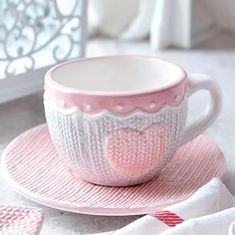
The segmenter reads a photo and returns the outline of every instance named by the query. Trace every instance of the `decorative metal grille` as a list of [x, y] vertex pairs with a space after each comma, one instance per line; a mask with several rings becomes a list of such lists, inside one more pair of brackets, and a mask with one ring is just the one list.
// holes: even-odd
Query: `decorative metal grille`
[[41, 68], [45, 68], [58, 62], [73, 58], [79, 57], [84, 55], [86, 19], [86, 10], [87, 0], [4, 0], [0, 1], [0, 79], [13, 76], [24, 73], [37, 70]]

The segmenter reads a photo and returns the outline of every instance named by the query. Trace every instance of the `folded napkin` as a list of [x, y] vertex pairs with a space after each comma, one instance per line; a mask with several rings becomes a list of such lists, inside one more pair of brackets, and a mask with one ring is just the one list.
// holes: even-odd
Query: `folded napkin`
[[229, 226], [235, 219], [235, 208], [230, 208], [235, 206], [235, 199], [220, 180], [216, 178], [214, 178], [207, 184], [202, 187], [197, 191], [188, 199], [182, 202], [173, 205], [149, 215], [144, 216], [114, 233], [116, 235], [129, 235], [133, 234], [138, 235], [142, 235], [146, 233], [149, 235], [153, 234], [155, 235], [159, 234], [164, 235], [177, 234], [183, 234], [191, 235], [198, 234], [202, 235], [207, 234], [220, 235], [227, 234]]
[[[228, 233], [228, 229], [230, 225], [235, 219], [235, 207], [229, 209], [227, 209], [210, 215], [188, 220], [183, 223], [178, 225], [171, 229], [169, 229], [164, 232], [160, 233], [162, 235], [185, 235], [183, 234], [192, 235], [227, 235]], [[229, 234], [233, 235], [233, 232]]]

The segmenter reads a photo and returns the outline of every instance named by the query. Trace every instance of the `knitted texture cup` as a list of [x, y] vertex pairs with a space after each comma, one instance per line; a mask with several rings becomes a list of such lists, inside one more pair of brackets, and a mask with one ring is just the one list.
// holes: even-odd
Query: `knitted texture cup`
[[[219, 89], [215, 81], [205, 75], [195, 76], [189, 79], [184, 70], [179, 66], [152, 57], [138, 56], [107, 56], [96, 58], [80, 59], [55, 66], [46, 74], [45, 83], [44, 103], [47, 122], [52, 140], [58, 152], [65, 160], [76, 175], [89, 182], [97, 184], [113, 186], [124, 186], [142, 183], [151, 179], [169, 162], [178, 147], [194, 138], [207, 128], [215, 119], [219, 112], [221, 100]], [[200, 120], [186, 127], [187, 109], [187, 97], [199, 89], [208, 89], [212, 98], [212, 104], [210, 109]]]

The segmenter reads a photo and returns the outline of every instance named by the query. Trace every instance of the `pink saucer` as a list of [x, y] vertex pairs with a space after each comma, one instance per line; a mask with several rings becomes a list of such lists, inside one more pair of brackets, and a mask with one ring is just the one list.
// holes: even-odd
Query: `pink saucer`
[[221, 178], [225, 172], [226, 168], [225, 160], [223, 154], [217, 145], [211, 142], [205, 136], [200, 136], [179, 149], [169, 164], [164, 168], [159, 176], [144, 184], [128, 187], [107, 187], [95, 185], [85, 182], [80, 179], [75, 177], [56, 152], [49, 135], [47, 125], [43, 124], [24, 133], [17, 138], [5, 149], [3, 159], [3, 174], [8, 181], [19, 193], [32, 200], [45, 205], [51, 207], [73, 212], [89, 214], [106, 215], [127, 215], [151, 213], [153, 211], [188, 198], [200, 187], [215, 177]]
[[26, 234], [35, 235], [39, 234], [42, 222], [42, 210], [37, 208], [28, 207], [4, 206], [0, 205], [0, 234], [10, 235], [23, 234], [21, 235]]

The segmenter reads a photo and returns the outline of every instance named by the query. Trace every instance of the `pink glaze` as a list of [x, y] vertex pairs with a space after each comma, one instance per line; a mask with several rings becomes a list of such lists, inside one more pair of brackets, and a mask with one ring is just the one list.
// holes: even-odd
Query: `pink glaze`
[[106, 158], [111, 166], [117, 172], [121, 175], [130, 179], [136, 179], [144, 176], [148, 172], [159, 166], [159, 163], [167, 156], [168, 142], [168, 133], [166, 125], [162, 124], [156, 124], [151, 126], [147, 129], [143, 131], [134, 130], [129, 128], [123, 129], [117, 129], [113, 134], [108, 137], [106, 144], [107, 153], [106, 154]]
[[88, 183], [74, 176], [63, 160], [59, 156], [51, 141], [47, 126], [43, 124], [24, 133], [15, 139], [5, 150], [3, 154], [2, 169], [1, 173], [16, 190], [25, 196], [39, 203], [52, 207], [79, 213], [97, 214], [104, 215], [129, 215], [150, 213], [167, 205], [172, 204], [187, 199], [199, 188], [210, 181], [214, 177], [222, 178], [226, 170], [226, 164], [224, 156], [220, 148], [205, 137], [200, 136], [178, 149], [171, 161], [154, 179], [146, 183], [129, 187], [110, 187], [100, 186]]
[[[126, 114], [137, 109], [150, 113], [155, 112], [167, 105], [170, 106], [174, 106], [180, 104], [187, 94], [188, 86], [187, 74], [182, 68], [177, 65], [153, 57], [145, 56], [134, 56], [120, 55], [118, 56], [112, 56], [89, 58], [74, 60], [57, 65], [48, 71], [45, 77], [45, 89], [47, 96], [53, 99], [59, 104], [63, 103], [65, 108], [77, 107], [82, 111], [89, 113], [98, 113], [107, 110], [122, 114]], [[53, 72], [62, 67], [74, 63], [80, 63], [86, 61], [91, 61], [98, 60], [101, 58], [111, 59], [120, 57], [127, 58], [138, 58], [144, 60], [148, 59], [162, 65], [172, 66], [173, 68], [177, 68], [178, 72], [175, 76], [177, 80], [163, 87], [131, 91], [110, 92], [94, 91], [82, 90], [62, 85], [53, 79]]]
[[42, 223], [43, 218], [42, 211], [41, 209], [32, 207], [14, 206], [7, 206], [1, 205], [0, 208], [0, 234], [5, 235], [27, 235], [25, 234], [34, 235], [38, 235], [40, 231]]

